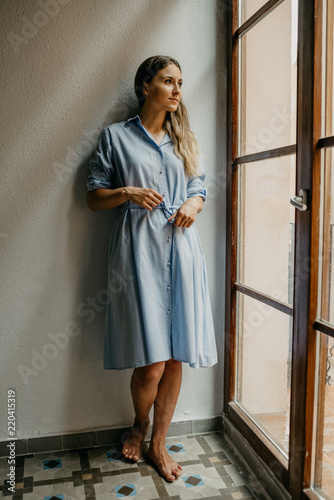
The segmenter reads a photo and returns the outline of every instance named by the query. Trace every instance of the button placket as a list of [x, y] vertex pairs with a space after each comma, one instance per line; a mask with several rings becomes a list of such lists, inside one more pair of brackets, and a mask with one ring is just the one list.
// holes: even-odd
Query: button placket
[[159, 160], [160, 169], [159, 170], [159, 180], [160, 192], [163, 196], [165, 198], [167, 192], [166, 175], [166, 171], [164, 157], [163, 153], [161, 149], [162, 148], [158, 148]]
[[168, 231], [166, 239], [166, 250], [167, 264], [167, 268], [169, 271], [167, 274], [166, 290], [167, 296], [167, 315], [170, 315], [172, 307], [172, 239], [172, 235], [173, 227], [168, 224], [167, 227], [167, 231]]

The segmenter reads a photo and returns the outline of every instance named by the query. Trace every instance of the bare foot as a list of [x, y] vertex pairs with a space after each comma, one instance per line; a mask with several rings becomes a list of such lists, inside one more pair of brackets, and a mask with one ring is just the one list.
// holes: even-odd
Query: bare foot
[[148, 452], [148, 456], [155, 464], [158, 468], [162, 476], [168, 481], [173, 481], [180, 476], [182, 472], [182, 468], [176, 461], [171, 458], [166, 449], [164, 445], [160, 445], [154, 446], [150, 445]]
[[123, 454], [125, 458], [130, 459], [134, 461], [138, 461], [140, 457], [142, 448], [147, 432], [148, 425], [143, 431], [140, 427], [133, 426], [126, 437], [122, 450], [122, 454]]

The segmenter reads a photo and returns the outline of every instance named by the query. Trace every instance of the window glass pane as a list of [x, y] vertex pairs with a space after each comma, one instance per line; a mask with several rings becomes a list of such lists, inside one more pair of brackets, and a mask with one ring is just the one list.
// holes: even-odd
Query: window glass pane
[[248, 19], [266, 3], [266, 0], [239, 0], [240, 25], [241, 24], [243, 23]]
[[236, 381], [236, 400], [243, 409], [283, 452], [287, 452], [289, 443], [289, 414], [290, 392], [291, 350], [292, 317], [243, 294], [237, 292], [237, 299], [238, 315], [236, 360], [237, 364]]
[[316, 432], [314, 456], [314, 476], [313, 481], [315, 489], [319, 491], [323, 497], [329, 500], [334, 498], [334, 393], [334, 339], [321, 333], [318, 333], [318, 347], [317, 378]]
[[295, 155], [291, 156], [286, 156], [239, 165], [239, 204], [238, 265], [237, 280], [246, 285], [281, 301], [292, 304], [293, 298], [294, 229], [295, 213], [295, 208], [290, 205], [290, 199], [295, 193]]
[[296, 0], [286, 0], [272, 11], [240, 38], [239, 115], [239, 156], [288, 145], [296, 143], [296, 83], [297, 53], [296, 46], [297, 20], [295, 10]]
[[322, 64], [323, 83], [322, 88], [322, 105], [323, 109], [322, 116], [323, 120], [322, 127], [322, 136], [329, 136], [334, 135], [334, 63], [334, 52], [333, 48], [334, 42], [334, 0], [325, 0], [323, 3], [323, 41]]
[[334, 198], [334, 167], [334, 151], [331, 147], [322, 151], [321, 186], [321, 197], [320, 226], [321, 230], [320, 237], [320, 254], [319, 258], [320, 266], [320, 271], [319, 296], [321, 297], [320, 312], [320, 317], [324, 320], [334, 325], [334, 268], [333, 264], [334, 256]]

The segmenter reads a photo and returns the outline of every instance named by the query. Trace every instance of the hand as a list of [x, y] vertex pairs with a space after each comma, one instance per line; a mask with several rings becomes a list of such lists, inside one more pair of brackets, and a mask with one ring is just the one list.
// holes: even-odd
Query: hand
[[176, 212], [167, 220], [170, 221], [175, 219], [174, 225], [180, 227], [190, 228], [194, 222], [197, 215], [201, 210], [203, 206], [203, 199], [199, 197], [190, 198], [180, 206]]
[[150, 211], [158, 205], [163, 202], [163, 196], [155, 190], [148, 188], [139, 188], [131, 186], [127, 186], [125, 190], [128, 200], [132, 203], [145, 208]]

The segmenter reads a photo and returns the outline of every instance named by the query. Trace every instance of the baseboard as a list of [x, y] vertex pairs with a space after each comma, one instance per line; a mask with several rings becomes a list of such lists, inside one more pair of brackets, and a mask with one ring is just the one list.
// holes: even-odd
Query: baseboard
[[[118, 428], [103, 430], [94, 430], [86, 432], [22, 439], [15, 440], [15, 455], [17, 456], [38, 453], [60, 451], [95, 447], [109, 445], [119, 444], [127, 431], [129, 427]], [[186, 435], [200, 434], [222, 430], [223, 427], [221, 415], [213, 418], [176, 422], [172, 422], [167, 437], [174, 437]], [[7, 440], [0, 442], [0, 457], [5, 457], [9, 455], [9, 443], [14, 441]]]
[[268, 494], [270, 499], [275, 500], [291, 500], [291, 496], [277, 479], [274, 475], [241, 434], [227, 418], [224, 416], [222, 417], [223, 423], [223, 431], [224, 435], [233, 449], [237, 452], [240, 458], [248, 469], [254, 474], [262, 487]]

